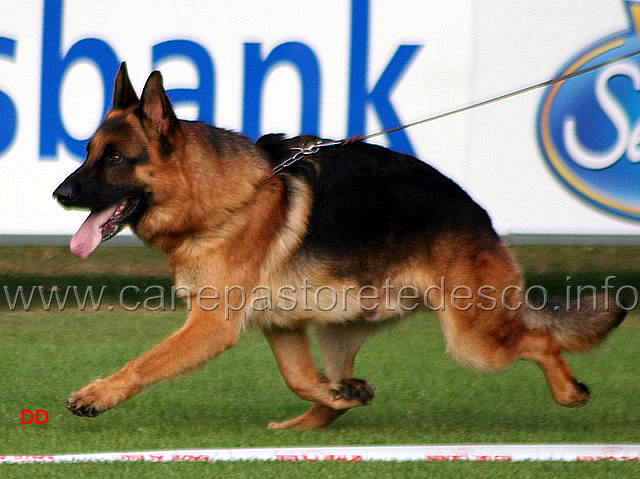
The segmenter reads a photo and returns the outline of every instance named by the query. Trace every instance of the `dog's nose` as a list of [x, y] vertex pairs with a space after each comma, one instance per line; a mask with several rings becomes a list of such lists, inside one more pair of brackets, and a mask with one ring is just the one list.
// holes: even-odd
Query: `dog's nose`
[[64, 181], [61, 185], [59, 185], [53, 193], [53, 196], [62, 204], [66, 206], [72, 204], [74, 195], [73, 194], [73, 189], [69, 182]]

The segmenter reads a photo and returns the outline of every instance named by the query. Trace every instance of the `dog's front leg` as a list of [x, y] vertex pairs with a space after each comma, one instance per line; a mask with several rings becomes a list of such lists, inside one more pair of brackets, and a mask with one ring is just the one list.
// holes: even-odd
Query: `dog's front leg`
[[95, 380], [70, 396], [67, 402], [67, 407], [74, 415], [93, 417], [141, 391], [146, 387], [158, 381], [178, 376], [198, 368], [210, 359], [236, 343], [238, 335], [239, 326], [237, 318], [225, 318], [224, 310], [205, 311], [198, 308], [192, 311], [183, 327], [137, 359], [128, 363], [121, 369], [107, 378]]
[[[270, 427], [323, 427], [324, 422], [330, 423], [344, 411], [356, 406], [369, 404], [374, 395], [372, 387], [365, 381], [351, 378], [332, 381], [320, 373], [317, 369], [311, 354], [311, 350], [305, 327], [299, 327], [290, 329], [273, 327], [263, 331], [273, 351], [284, 378], [290, 389], [303, 398], [314, 402], [318, 404], [311, 414], [313, 418], [310, 422], [305, 420], [305, 426], [296, 422], [272, 423]], [[340, 412], [340, 414], [334, 413], [324, 408]]]

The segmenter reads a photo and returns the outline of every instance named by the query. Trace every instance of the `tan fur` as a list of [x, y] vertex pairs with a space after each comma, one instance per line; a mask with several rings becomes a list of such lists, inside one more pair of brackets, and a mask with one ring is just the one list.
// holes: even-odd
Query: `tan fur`
[[[542, 319], [528, 316], [523, 308], [512, 311], [498, 304], [503, 293], [508, 306], [523, 301], [523, 274], [505, 244], [481, 244], [476, 238], [443, 234], [427, 252], [418, 239], [405, 249], [412, 253], [399, 259], [370, 284], [360, 284], [356, 278], [338, 277], [333, 273], [341, 267], [320, 256], [295, 254], [304, 239], [314, 198], [308, 183], [285, 174], [270, 178], [270, 166], [259, 149], [244, 138], [219, 130], [215, 142], [205, 140], [209, 133], [198, 123], [180, 122], [175, 125], [160, 106], [166, 99], [152, 74], [142, 98], [145, 115], [141, 120], [135, 107], [112, 110], [105, 120], [122, 121], [119, 129], [100, 129], [92, 139], [85, 167], [90, 168], [106, 144], [117, 142], [131, 154], [145, 146], [150, 161], [136, 166], [132, 179], [153, 194], [151, 206], [134, 228], [137, 235], [148, 244], [164, 252], [178, 288], [191, 293], [193, 309], [183, 327], [160, 344], [106, 379], [96, 380], [70, 397], [69, 408], [77, 414], [94, 415], [137, 393], [150, 384], [191, 371], [235, 344], [243, 324], [262, 328], [289, 388], [314, 404], [309, 411], [291, 420], [272, 423], [270, 427], [326, 428], [349, 408], [368, 403], [367, 397], [346, 397], [343, 383], [352, 376], [357, 351], [368, 336], [383, 325], [411, 313], [425, 298], [436, 311], [450, 354], [461, 363], [481, 371], [496, 371], [521, 358], [534, 361], [541, 366], [556, 400], [565, 405], [583, 405], [589, 398], [588, 390], [577, 382], [562, 355], [564, 343]], [[248, 293], [259, 288], [275, 292], [284, 287], [296, 287], [289, 295], [297, 308], [264, 299], [252, 304], [249, 297], [243, 310], [234, 307], [242, 301], [240, 289]], [[325, 366], [324, 375], [315, 367], [306, 330], [315, 324]], [[225, 305], [225, 297], [197, 301], [197, 292], [206, 285], [222, 292], [229, 286], [237, 287]], [[368, 286], [380, 292], [392, 287], [394, 295], [358, 301], [358, 291]], [[468, 299], [458, 293], [464, 285], [476, 294], [484, 286], [488, 297]], [[116, 92], [126, 96], [128, 77], [116, 79]], [[168, 136], [174, 148], [168, 155], [161, 145], [162, 135]], [[333, 298], [322, 289], [332, 288], [340, 294], [335, 308], [330, 308]], [[404, 288], [417, 293], [419, 299], [394, 294]]]

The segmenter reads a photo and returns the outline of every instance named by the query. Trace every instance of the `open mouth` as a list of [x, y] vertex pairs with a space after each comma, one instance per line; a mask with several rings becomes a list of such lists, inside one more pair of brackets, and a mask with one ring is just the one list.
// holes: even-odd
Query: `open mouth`
[[71, 252], [75, 255], [85, 259], [103, 242], [108, 240], [115, 236], [122, 230], [124, 226], [137, 212], [140, 206], [141, 202], [139, 198], [132, 197], [124, 200], [117, 204], [100, 211], [92, 211], [80, 228], [72, 237], [70, 245]]
[[135, 198], [130, 198], [120, 203], [116, 208], [114, 212], [105, 223], [101, 226], [102, 242], [106, 241], [117, 235], [124, 227], [124, 223], [131, 217], [138, 207], [139, 199]]

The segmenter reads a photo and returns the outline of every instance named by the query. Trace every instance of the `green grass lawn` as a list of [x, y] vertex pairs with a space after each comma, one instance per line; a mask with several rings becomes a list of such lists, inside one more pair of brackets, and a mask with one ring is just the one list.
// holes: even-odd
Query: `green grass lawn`
[[[0, 303], [0, 454], [44, 454], [159, 449], [340, 445], [491, 443], [640, 443], [640, 383], [636, 372], [640, 366], [640, 322], [636, 312], [594, 353], [569, 357], [575, 373], [593, 389], [593, 400], [583, 409], [564, 409], [553, 402], [542, 375], [536, 366], [522, 361], [497, 374], [483, 375], [464, 369], [447, 356], [436, 319], [429, 315], [417, 315], [373, 337], [361, 350], [355, 373], [376, 385], [377, 395], [371, 406], [352, 410], [326, 431], [267, 430], [268, 422], [295, 416], [309, 406], [286, 388], [266, 341], [256, 331], [246, 331], [236, 347], [207, 364], [200, 372], [158, 385], [94, 419], [74, 417], [63, 407], [68, 394], [95, 378], [110, 374], [178, 328], [184, 320], [185, 312], [72, 311], [10, 311], [4, 299]], [[132, 464], [0, 465], [0, 476], [49, 477], [110, 476], [193, 477], [348, 477], [357, 475], [394, 477], [639, 477], [640, 463], [524, 463], [502, 464], [458, 463], [278, 463]], [[171, 284], [158, 257], [138, 248], [103, 248], [95, 270], [76, 271], [55, 248], [0, 248], [0, 285], [12, 288], [22, 284], [71, 284], [108, 286], [107, 305], [123, 285]], [[523, 247], [515, 250], [532, 279], [562, 292], [566, 286], [566, 275], [583, 275], [584, 280], [600, 283], [611, 271], [640, 288], [633, 269], [638, 249], [625, 247], [614, 250], [602, 270], [584, 263], [578, 271], [564, 268], [551, 274], [544, 265], [554, 266], [545, 253]], [[45, 425], [20, 425], [20, 410], [47, 409], [50, 421]], [[575, 247], [565, 249], [566, 257], [585, 252]], [[24, 267], [24, 274], [9, 265], [17, 263]]]

